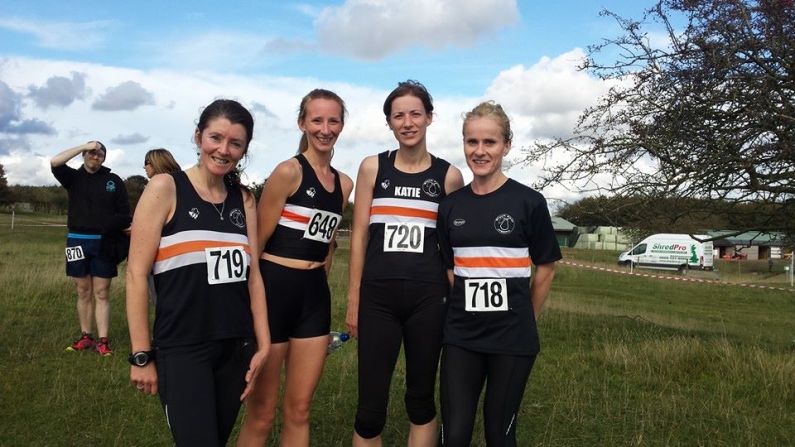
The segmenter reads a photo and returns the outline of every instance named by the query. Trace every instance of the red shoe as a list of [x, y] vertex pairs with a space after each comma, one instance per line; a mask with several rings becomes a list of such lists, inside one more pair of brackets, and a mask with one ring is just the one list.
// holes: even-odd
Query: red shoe
[[95, 347], [95, 341], [90, 333], [83, 333], [80, 338], [67, 347], [65, 351], [76, 351], [93, 350]]
[[96, 342], [95, 350], [99, 355], [104, 356], [109, 356], [113, 354], [113, 352], [109, 345], [109, 341], [107, 337], [101, 337], [97, 343]]

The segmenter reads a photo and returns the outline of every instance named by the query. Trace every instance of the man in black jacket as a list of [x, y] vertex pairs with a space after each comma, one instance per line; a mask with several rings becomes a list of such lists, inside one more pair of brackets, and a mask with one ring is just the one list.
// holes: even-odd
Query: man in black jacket
[[[102, 165], [107, 153], [105, 146], [96, 140], [63, 151], [51, 159], [51, 169], [58, 182], [67, 189], [69, 201], [67, 241], [65, 255], [67, 276], [74, 278], [77, 290], [77, 311], [82, 335], [68, 347], [67, 351], [93, 350], [104, 356], [113, 354], [108, 339], [110, 315], [110, 305], [108, 294], [112, 278], [117, 276], [117, 259], [111, 259], [102, 248], [103, 242], [107, 245], [108, 240], [118, 240], [119, 232], [129, 234], [130, 206], [125, 185], [121, 178]], [[65, 164], [80, 153], [83, 158], [83, 165], [76, 170]], [[95, 340], [92, 334], [92, 313], [95, 317], [99, 339]]]

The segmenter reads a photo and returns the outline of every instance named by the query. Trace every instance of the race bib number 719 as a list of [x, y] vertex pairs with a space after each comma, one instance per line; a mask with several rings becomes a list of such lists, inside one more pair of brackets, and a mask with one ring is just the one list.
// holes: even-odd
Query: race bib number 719
[[475, 312], [503, 311], [508, 311], [507, 283], [505, 278], [497, 279], [465, 279], [465, 307], [466, 311]]
[[208, 284], [216, 284], [247, 281], [247, 256], [242, 246], [230, 247], [205, 248], [205, 253], [207, 266]]

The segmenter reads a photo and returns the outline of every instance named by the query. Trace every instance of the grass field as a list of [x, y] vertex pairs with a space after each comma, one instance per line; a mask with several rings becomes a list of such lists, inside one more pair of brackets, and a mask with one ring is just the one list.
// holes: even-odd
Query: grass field
[[[519, 445], [568, 446], [593, 445], [793, 445], [795, 433], [795, 293], [744, 288], [728, 284], [700, 284], [634, 277], [559, 265], [547, 308], [539, 321], [543, 346], [526, 391], [518, 427]], [[151, 446], [172, 444], [157, 398], [140, 396], [129, 383], [126, 356], [129, 350], [124, 311], [123, 280], [114, 281], [111, 294], [114, 307], [111, 336], [116, 355], [106, 359], [90, 353], [67, 353], [62, 349], [77, 335], [74, 286], [63, 274], [62, 253], [65, 228], [18, 226], [13, 232], [3, 224], [0, 235], [0, 446], [48, 445]], [[312, 426], [313, 446], [349, 446], [356, 399], [356, 342], [330, 356], [313, 408]], [[389, 421], [384, 433], [385, 445], [405, 445], [406, 426], [401, 394], [404, 368], [400, 364], [394, 379]], [[343, 242], [330, 279], [334, 298], [333, 327], [343, 327], [348, 252]], [[615, 265], [614, 255], [567, 250], [566, 258]]]

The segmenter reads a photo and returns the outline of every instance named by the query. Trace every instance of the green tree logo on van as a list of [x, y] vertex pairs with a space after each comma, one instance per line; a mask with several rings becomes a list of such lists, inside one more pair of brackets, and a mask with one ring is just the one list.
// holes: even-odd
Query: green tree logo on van
[[691, 255], [689, 261], [690, 263], [694, 264], [698, 263], [698, 258], [696, 250], [696, 245], [691, 243], [690, 248], [690, 253]]

